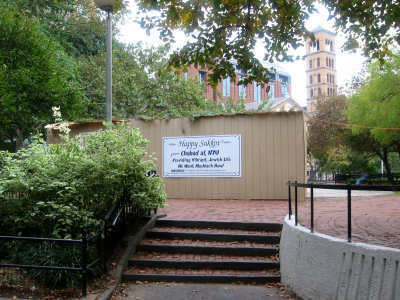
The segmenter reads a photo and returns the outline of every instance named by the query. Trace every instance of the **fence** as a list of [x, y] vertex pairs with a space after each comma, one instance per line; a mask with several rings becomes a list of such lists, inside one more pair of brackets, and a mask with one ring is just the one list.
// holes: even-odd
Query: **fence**
[[[188, 119], [175, 119], [167, 120], [155, 119], [150, 121], [138, 120], [127, 120], [129, 126], [139, 128], [145, 138], [149, 140], [148, 153], [155, 153], [157, 173], [163, 175], [163, 138], [180, 137], [231, 135], [241, 135], [241, 177], [164, 177], [165, 190], [169, 198], [192, 199], [253, 199], [286, 200], [286, 180], [293, 180], [306, 181], [306, 145], [304, 116], [302, 112], [292, 112], [256, 113], [220, 116], [200, 117], [192, 121]], [[86, 122], [84, 123], [69, 124], [71, 137], [103, 129], [103, 122]], [[47, 126], [47, 143], [54, 143], [60, 142], [57, 130], [52, 126]], [[298, 195], [304, 198], [305, 195]]]
[[0, 267], [12, 267], [32, 269], [40, 269], [66, 271], [81, 272], [82, 276], [82, 296], [86, 296], [87, 282], [87, 270], [91, 268], [100, 261], [100, 255], [88, 264], [88, 243], [93, 240], [97, 238], [98, 241], [97, 244], [99, 250], [101, 246], [101, 229], [99, 229], [97, 233], [89, 237], [87, 235], [86, 230], [83, 230], [82, 235], [82, 239], [63, 239], [41, 238], [30, 237], [8, 236], [0, 236], [0, 240], [19, 241], [26, 241], [38, 243], [44, 242], [48, 242], [62, 244], [77, 244], [81, 245], [81, 264], [79, 267], [57, 266], [28, 265], [22, 264], [0, 264]]
[[[82, 286], [82, 296], [86, 297], [87, 291], [87, 271], [102, 261], [103, 271], [106, 272], [113, 256], [124, 235], [133, 223], [138, 222], [140, 218], [146, 211], [150, 213], [149, 209], [139, 209], [135, 207], [129, 193], [125, 189], [122, 195], [118, 200], [111, 208], [104, 219], [104, 227], [99, 226], [97, 233], [88, 237], [86, 230], [83, 230], [81, 239], [62, 239], [42, 238], [30, 237], [8, 236], [0, 236], [0, 240], [15, 241], [26, 241], [38, 243], [50, 242], [60, 244], [76, 244], [81, 245], [81, 262], [80, 266], [49, 266], [37, 265], [15, 264], [0, 264], [0, 267], [9, 267], [33, 269], [60, 270], [75, 272], [81, 272], [82, 276], [81, 284]], [[96, 240], [97, 257], [93, 258], [92, 262], [88, 262], [88, 242]], [[148, 174], [149, 177], [156, 176], [154, 171]], [[155, 210], [157, 208], [150, 208]]]
[[292, 213], [291, 187], [294, 187], [295, 197], [295, 211], [294, 215], [295, 219], [295, 226], [299, 225], [298, 224], [298, 187], [303, 188], [310, 188], [310, 229], [313, 234], [314, 230], [314, 188], [322, 189], [326, 189], [347, 190], [347, 234], [348, 242], [351, 242], [352, 236], [351, 219], [352, 221], [351, 196], [351, 192], [354, 190], [377, 191], [400, 191], [400, 186], [387, 186], [383, 185], [375, 186], [368, 185], [336, 184], [323, 184], [303, 183], [293, 182], [287, 181], [288, 189], [288, 199], [289, 215], [289, 219], [291, 219]]
[[[398, 173], [392, 173], [393, 179], [394, 180], [389, 180], [387, 174], [368, 174], [368, 178], [365, 181], [365, 183], [370, 184], [400, 184], [400, 174]], [[365, 174], [336, 174], [335, 173], [334, 178], [335, 183], [355, 183], [357, 179], [362, 177]]]

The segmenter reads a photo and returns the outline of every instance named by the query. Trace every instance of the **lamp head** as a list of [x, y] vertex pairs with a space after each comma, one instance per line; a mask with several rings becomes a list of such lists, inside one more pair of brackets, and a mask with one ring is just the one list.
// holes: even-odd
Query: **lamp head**
[[99, 8], [104, 11], [108, 12], [112, 12], [115, 4], [116, 0], [94, 0], [94, 1], [98, 8]]

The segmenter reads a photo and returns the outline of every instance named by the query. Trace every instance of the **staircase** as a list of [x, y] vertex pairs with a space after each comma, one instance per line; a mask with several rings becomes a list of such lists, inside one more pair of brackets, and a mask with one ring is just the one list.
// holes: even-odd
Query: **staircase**
[[280, 282], [278, 253], [282, 224], [276, 223], [254, 223], [206, 221], [168, 220], [158, 219], [154, 228], [148, 231], [144, 240], [139, 244], [137, 253], [129, 260], [128, 266], [123, 275], [123, 281], [176, 282], [221, 283], [257, 283], [264, 284], [270, 282]]

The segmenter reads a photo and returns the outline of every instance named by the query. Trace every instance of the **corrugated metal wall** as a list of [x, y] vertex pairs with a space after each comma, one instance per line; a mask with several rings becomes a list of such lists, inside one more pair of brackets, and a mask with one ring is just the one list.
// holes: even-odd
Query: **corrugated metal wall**
[[[242, 178], [163, 178], [168, 198], [206, 199], [288, 199], [288, 189], [286, 185], [287, 180], [305, 182], [306, 178], [306, 150], [304, 117], [302, 112], [279, 112], [277, 113], [259, 113], [228, 116], [200, 117], [193, 121], [187, 119], [157, 120], [148, 121], [130, 120], [130, 125], [140, 129], [144, 137], [150, 140], [149, 153], [155, 152], [157, 159], [157, 173], [162, 175], [162, 137], [188, 136], [219, 135], [241, 134], [242, 140]], [[85, 124], [81, 124], [72, 128], [72, 135], [93, 130], [93, 124], [86, 128]], [[298, 197], [304, 200], [304, 193]]]

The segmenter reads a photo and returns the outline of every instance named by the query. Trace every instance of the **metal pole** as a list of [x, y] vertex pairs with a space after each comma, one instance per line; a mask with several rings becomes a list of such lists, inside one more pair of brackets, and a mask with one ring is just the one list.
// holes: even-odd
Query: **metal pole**
[[107, 25], [106, 48], [106, 121], [107, 123], [112, 122], [112, 27], [111, 12], [107, 12]]
[[349, 186], [348, 191], [348, 198], [347, 196], [348, 204], [348, 242], [351, 243], [352, 236], [351, 233], [352, 228], [351, 225], [351, 194], [351, 190]]
[[297, 185], [297, 181], [295, 181], [295, 226], [299, 225], [298, 224], [298, 196]]
[[311, 196], [310, 194], [311, 198], [311, 233], [315, 232], [314, 231], [314, 198], [313, 187], [312, 184], [310, 189], [311, 191]]
[[87, 233], [86, 229], [83, 230], [82, 239], [82, 267], [81, 265], [82, 271], [81, 270], [82, 276], [82, 296], [85, 297], [86, 297], [87, 291], [87, 256], [88, 250]]
[[289, 208], [289, 220], [291, 220], [292, 211], [291, 202], [291, 190], [290, 181], [287, 183], [289, 183], [288, 188]]

